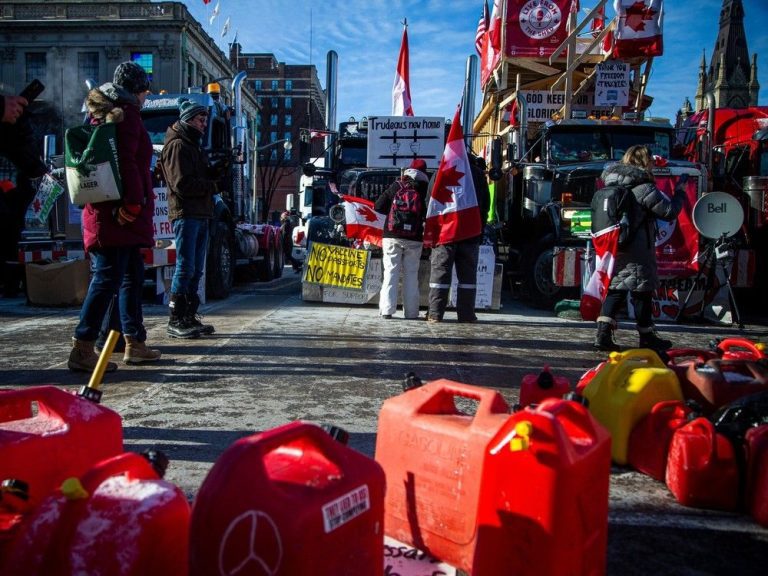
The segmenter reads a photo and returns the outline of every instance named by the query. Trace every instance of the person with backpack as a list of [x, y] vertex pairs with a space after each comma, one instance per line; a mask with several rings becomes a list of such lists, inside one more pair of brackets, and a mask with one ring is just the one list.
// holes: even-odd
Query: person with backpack
[[[613, 205], [622, 207], [610, 211], [615, 222], [621, 226], [620, 238], [612, 278], [597, 321], [597, 334], [593, 346], [602, 351], [620, 351], [620, 347], [614, 338], [614, 332], [617, 326], [615, 317], [629, 295], [633, 301], [640, 348], [648, 348], [658, 351], [669, 349], [672, 345], [671, 341], [662, 338], [657, 334], [652, 318], [652, 292], [658, 285], [655, 245], [656, 219], [671, 221], [677, 218], [685, 201], [684, 187], [679, 185], [675, 189], [674, 196], [670, 199], [656, 187], [652, 171], [654, 155], [646, 145], [635, 145], [628, 148], [620, 162], [608, 165], [604, 170], [601, 177], [606, 187], [598, 191], [603, 199], [601, 206]], [[593, 220], [603, 218], [599, 209], [593, 204]], [[632, 193], [624, 199], [622, 194], [628, 190]], [[685, 184], [683, 178], [678, 184]]]
[[391, 319], [397, 308], [398, 284], [402, 273], [403, 293], [402, 297], [404, 317], [409, 320], [419, 318], [419, 305], [420, 299], [418, 275], [423, 244], [423, 229], [426, 212], [426, 193], [429, 180], [426, 174], [426, 162], [421, 159], [415, 159], [400, 179], [396, 180], [375, 202], [374, 209], [378, 212], [386, 215], [383, 231], [382, 247], [383, 251], [383, 278], [379, 304], [380, 314], [383, 319]]

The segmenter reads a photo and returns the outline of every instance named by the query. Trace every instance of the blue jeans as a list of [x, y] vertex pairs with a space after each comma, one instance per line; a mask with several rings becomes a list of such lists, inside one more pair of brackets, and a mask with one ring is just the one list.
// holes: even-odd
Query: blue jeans
[[172, 224], [176, 242], [176, 265], [171, 287], [171, 294], [196, 294], [204, 271], [209, 231], [209, 219], [183, 218], [174, 220]]
[[85, 300], [81, 309], [80, 320], [75, 330], [75, 339], [86, 341], [96, 341], [103, 321], [116, 294], [120, 313], [120, 321], [123, 334], [141, 341], [146, 341], [146, 332], [143, 324], [142, 299], [144, 272], [144, 262], [139, 247], [114, 247], [97, 249], [91, 253], [93, 274]]

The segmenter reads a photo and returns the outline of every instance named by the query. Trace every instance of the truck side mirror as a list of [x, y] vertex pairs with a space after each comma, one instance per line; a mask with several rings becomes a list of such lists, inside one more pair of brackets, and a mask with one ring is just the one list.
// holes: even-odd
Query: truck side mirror
[[302, 171], [303, 175], [310, 177], [314, 175], [317, 169], [315, 165], [311, 163], [307, 162], [309, 163], [304, 163], [302, 166]]
[[488, 175], [491, 180], [497, 181], [501, 179], [503, 175], [501, 167], [502, 163], [502, 142], [500, 138], [495, 138], [491, 144], [491, 162]]

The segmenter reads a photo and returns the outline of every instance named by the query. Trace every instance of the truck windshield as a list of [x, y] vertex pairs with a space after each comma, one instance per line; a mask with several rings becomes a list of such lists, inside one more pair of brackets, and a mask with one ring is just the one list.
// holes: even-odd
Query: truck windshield
[[164, 143], [165, 134], [168, 127], [178, 120], [178, 112], [168, 111], [160, 111], [158, 112], [142, 112], [142, 116], [143, 122], [149, 134], [152, 143], [160, 145]]
[[667, 131], [630, 128], [621, 130], [612, 125], [609, 131], [582, 130], [578, 131], [552, 131], [550, 135], [550, 152], [552, 161], [556, 163], [564, 163], [609, 160], [619, 160], [630, 146], [637, 144], [644, 144], [650, 147], [654, 154], [664, 157], [669, 159], [671, 148], [671, 134]]

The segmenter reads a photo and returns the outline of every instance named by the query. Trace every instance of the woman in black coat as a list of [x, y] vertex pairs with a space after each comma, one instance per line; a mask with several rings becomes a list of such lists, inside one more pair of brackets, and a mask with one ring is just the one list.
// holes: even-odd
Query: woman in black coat
[[652, 292], [658, 285], [655, 249], [656, 219], [671, 221], [675, 219], [681, 210], [684, 202], [684, 191], [682, 187], [676, 188], [674, 196], [671, 200], [656, 187], [652, 172], [653, 158], [651, 151], [645, 145], [635, 145], [628, 149], [619, 163], [608, 165], [603, 172], [602, 178], [606, 186], [625, 186], [630, 188], [642, 210], [636, 232], [629, 244], [620, 248], [616, 254], [614, 272], [597, 324], [598, 328], [594, 346], [601, 351], [616, 351], [621, 349], [613, 337], [616, 326], [616, 315], [629, 293], [633, 301], [637, 329], [639, 333], [639, 347], [666, 351], [673, 343], [658, 336], [652, 321]]

